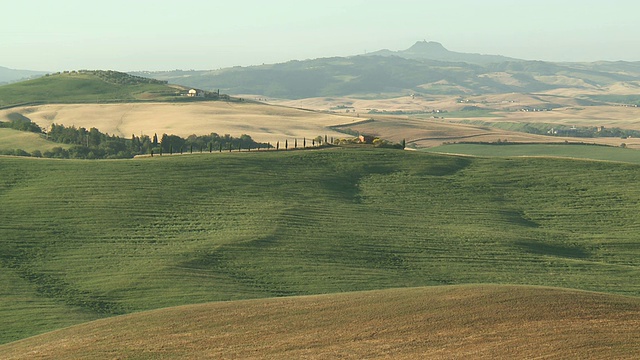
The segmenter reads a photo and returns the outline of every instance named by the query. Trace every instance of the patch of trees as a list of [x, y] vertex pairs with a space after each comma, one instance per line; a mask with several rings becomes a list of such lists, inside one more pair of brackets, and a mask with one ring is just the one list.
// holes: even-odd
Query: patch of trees
[[68, 147], [58, 147], [42, 152], [38, 150], [30, 153], [20, 149], [0, 151], [0, 154], [5, 155], [26, 156], [71, 159], [116, 159], [131, 158], [137, 155], [152, 154], [160, 155], [165, 154], [240, 150], [263, 149], [271, 148], [271, 145], [254, 141], [250, 136], [245, 134], [238, 137], [233, 137], [227, 134], [223, 136], [213, 133], [202, 136], [191, 135], [185, 139], [179, 136], [163, 134], [159, 139], [156, 133], [153, 137], [145, 135], [139, 136], [133, 135], [129, 139], [103, 133], [95, 128], [87, 129], [83, 127], [77, 128], [75, 126], [67, 127], [63, 125], [52, 124], [50, 131], [46, 135], [49, 141], [72, 146]]
[[31, 121], [30, 119], [19, 113], [11, 113], [6, 117], [11, 121], [5, 122], [0, 122], [0, 128], [9, 128], [21, 131], [31, 132], [38, 133], [43, 133], [42, 129], [36, 124]]
[[273, 147], [269, 144], [261, 143], [255, 141], [248, 135], [244, 134], [237, 138], [226, 134], [223, 137], [216, 133], [201, 136], [191, 135], [185, 139], [175, 135], [171, 135], [163, 134], [159, 143], [162, 153], [169, 154], [173, 153], [198, 152], [208, 152], [228, 150], [238, 150], [265, 149]]
[[[379, 148], [402, 149], [406, 149], [406, 140], [403, 139], [400, 143], [394, 143], [390, 141], [375, 137], [371, 143], [374, 147]], [[360, 138], [356, 137], [357, 138], [344, 138], [332, 139], [332, 143], [335, 145], [362, 145], [364, 144]]]
[[[563, 136], [585, 138], [616, 137], [619, 138], [640, 137], [640, 131], [617, 128], [593, 127], [569, 127], [560, 125], [546, 132], [546, 134], [556, 136]], [[545, 134], [538, 131], [537, 133]], [[526, 132], [532, 132], [531, 130]]]
[[[123, 85], [154, 84], [165, 85], [169, 82], [155, 79], [138, 76], [111, 70], [103, 71], [105, 70], [81, 70], [77, 71], [68, 71], [53, 73], [52, 75], [60, 75], [87, 74], [96, 76], [104, 81], [112, 84]], [[44, 76], [51, 76], [47, 74]]]

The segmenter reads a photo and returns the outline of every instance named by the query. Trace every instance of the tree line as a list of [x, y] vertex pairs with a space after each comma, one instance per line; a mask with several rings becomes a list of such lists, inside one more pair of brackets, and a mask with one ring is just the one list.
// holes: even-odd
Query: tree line
[[43, 131], [41, 127], [31, 121], [30, 119], [19, 113], [11, 113], [6, 117], [11, 121], [5, 122], [0, 122], [0, 128], [8, 128], [20, 131], [32, 132], [37, 133], [42, 133]]
[[62, 125], [53, 124], [47, 135], [48, 139], [55, 142], [74, 145], [69, 148], [69, 158], [92, 159], [114, 159], [131, 158], [137, 155], [159, 155], [190, 152], [189, 153], [227, 149], [232, 150], [245, 149], [268, 148], [268, 144], [255, 142], [249, 135], [244, 134], [239, 137], [234, 137], [228, 134], [222, 136], [216, 133], [200, 136], [192, 135], [186, 138], [175, 135], [163, 134], [160, 138], [156, 133], [152, 136], [144, 135], [138, 136], [134, 134], [129, 139], [103, 133], [94, 127], [88, 130], [84, 128], [66, 127]]
[[[198, 136], [194, 134], [184, 138], [176, 135], [162, 134], [159, 138], [156, 133], [152, 136], [132, 134], [131, 138], [125, 138], [100, 132], [96, 127], [89, 128], [59, 125], [54, 123], [48, 132], [43, 131], [39, 126], [23, 115], [15, 113], [9, 116], [10, 122], [0, 122], [0, 127], [7, 127], [22, 131], [29, 131], [42, 134], [50, 141], [69, 146], [59, 146], [43, 152], [36, 150], [30, 153], [21, 149], [0, 150], [0, 155], [30, 156], [37, 157], [71, 159], [123, 159], [132, 158], [137, 155], [167, 155], [200, 152], [213, 152], [269, 149], [282, 150], [294, 149], [321, 146], [330, 144], [341, 145], [361, 142], [358, 138], [350, 139], [336, 139], [332, 137], [330, 143], [327, 135], [309, 139], [293, 139], [292, 144], [286, 139], [283, 144], [279, 141], [274, 144], [256, 142], [248, 135], [244, 134], [239, 137], [234, 137], [228, 134], [222, 136], [216, 133]], [[405, 145], [403, 140], [402, 144], [395, 144], [376, 138], [372, 144], [377, 147], [386, 147], [404, 149]]]
[[271, 144], [255, 142], [249, 135], [244, 134], [239, 137], [234, 137], [228, 134], [222, 136], [216, 133], [200, 136], [192, 135], [186, 138], [175, 135], [162, 134], [160, 138], [156, 133], [152, 136], [144, 135], [138, 136], [134, 134], [129, 138], [125, 138], [100, 132], [97, 128], [88, 128], [53, 124], [47, 133], [29, 119], [19, 114], [9, 116], [10, 122], [0, 122], [0, 127], [10, 128], [22, 131], [29, 131], [42, 134], [50, 141], [71, 146], [57, 147], [43, 152], [36, 150], [31, 153], [18, 149], [0, 151], [0, 154], [9, 155], [75, 159], [120, 159], [131, 158], [137, 155], [159, 155], [176, 153], [233, 150], [271, 148]]

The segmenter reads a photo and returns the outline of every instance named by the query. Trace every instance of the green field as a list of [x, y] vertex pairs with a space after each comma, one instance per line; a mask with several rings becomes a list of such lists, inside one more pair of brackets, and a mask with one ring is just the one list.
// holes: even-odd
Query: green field
[[617, 147], [586, 145], [542, 144], [510, 144], [506, 145], [490, 144], [450, 144], [423, 150], [425, 151], [435, 153], [455, 154], [484, 157], [556, 157], [621, 162], [626, 162], [636, 164], [640, 164], [640, 151], [632, 149], [628, 149]]
[[71, 73], [57, 74], [8, 85], [0, 86], [0, 107], [14, 106], [20, 104], [43, 103], [90, 103], [143, 100], [165, 100], [175, 98], [176, 89], [164, 84], [152, 83], [146, 83], [142, 80], [122, 73], [110, 72], [98, 72], [102, 76], [98, 76], [93, 73]]
[[478, 283], [546, 285], [640, 296], [640, 249], [638, 242], [640, 199], [640, 166], [632, 164], [532, 158], [468, 158], [392, 150], [351, 148], [311, 151], [232, 153], [163, 157], [116, 161], [63, 161], [23, 158], [0, 158], [0, 343], [98, 318], [156, 308], [214, 301], [328, 293], [401, 287]]
[[20, 131], [6, 128], [0, 128], [0, 151], [20, 149], [24, 150], [30, 153], [36, 150], [43, 152], [51, 149], [55, 147], [69, 148], [69, 145], [56, 143], [46, 140], [36, 133]]

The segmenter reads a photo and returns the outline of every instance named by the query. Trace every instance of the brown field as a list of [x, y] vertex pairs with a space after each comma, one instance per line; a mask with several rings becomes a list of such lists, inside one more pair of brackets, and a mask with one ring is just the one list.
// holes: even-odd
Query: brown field
[[[458, 124], [464, 120], [478, 120], [489, 122], [543, 123], [564, 125], [616, 127], [633, 130], [640, 130], [640, 108], [611, 105], [589, 106], [580, 106], [578, 99], [588, 93], [571, 89], [563, 89], [539, 94], [496, 94], [464, 97], [454, 96], [405, 96], [387, 99], [329, 98], [316, 98], [297, 100], [287, 100], [269, 99], [271, 103], [295, 107], [302, 107], [322, 111], [330, 111], [347, 116], [359, 115], [360, 119], [373, 119], [377, 121], [349, 127], [362, 133], [368, 133], [381, 136], [392, 141], [406, 140], [409, 144], [413, 143], [419, 147], [431, 147], [440, 145], [444, 142], [475, 141], [492, 142], [506, 139], [513, 142], [579, 142], [603, 144], [617, 146], [624, 142], [629, 148], [640, 148], [640, 139], [551, 137], [507, 131], [495, 128]], [[457, 113], [455, 118], [436, 113], [431, 118], [423, 116], [391, 115], [379, 114], [385, 111], [424, 112], [440, 111], [457, 112], [469, 106], [493, 110], [485, 117], [476, 117], [472, 114], [465, 118], [463, 113]], [[550, 111], [526, 112], [520, 110], [527, 107], [542, 109], [552, 105], [559, 107]], [[606, 92], [594, 90], [588, 94], [615, 93], [628, 93], [628, 88], [615, 89]], [[378, 114], [368, 114], [371, 109], [378, 110]]]
[[288, 138], [313, 138], [326, 135], [338, 137], [342, 135], [329, 130], [327, 126], [340, 124], [350, 120], [341, 116], [278, 106], [250, 103], [216, 102], [201, 102], [188, 104], [164, 103], [96, 104], [66, 104], [31, 106], [0, 111], [0, 121], [4, 120], [10, 112], [17, 112], [23, 114], [46, 130], [54, 123], [71, 126], [90, 128], [94, 127], [103, 132], [129, 138], [133, 134], [160, 135], [164, 133], [186, 137], [192, 134], [203, 135], [215, 132], [221, 135], [228, 134], [236, 137], [246, 133], [258, 141], [283, 141]]
[[[588, 94], [574, 89], [563, 89], [537, 94], [497, 94], [465, 97], [453, 96], [406, 96], [378, 99], [338, 98], [316, 98], [297, 100], [267, 99], [272, 105], [258, 103], [210, 102], [183, 104], [167, 103], [47, 105], [17, 108], [0, 111], [0, 122], [11, 112], [18, 112], [30, 118], [42, 127], [47, 128], [53, 123], [89, 128], [95, 127], [104, 132], [125, 137], [142, 134], [173, 134], [183, 136], [208, 134], [212, 132], [236, 136], [247, 134], [258, 141], [267, 142], [283, 141], [288, 138], [312, 138], [326, 135], [337, 138], [349, 136], [331, 130], [327, 126], [344, 125], [348, 128], [398, 142], [404, 139], [418, 147], [438, 146], [445, 142], [475, 141], [482, 142], [494, 142], [499, 139], [514, 142], [583, 142], [618, 146], [624, 142], [629, 148], [640, 148], [640, 139], [550, 137], [502, 130], [497, 128], [459, 124], [465, 120], [477, 120], [488, 122], [546, 123], [563, 125], [616, 127], [640, 131], [640, 108], [609, 105], [591, 106], [580, 106], [578, 99]], [[430, 115], [385, 115], [381, 112], [401, 111], [429, 113], [440, 109], [449, 112]], [[467, 118], [461, 110], [469, 107], [492, 110], [481, 117], [471, 112]], [[519, 111], [524, 108], [545, 108], [551, 106], [557, 107], [550, 111], [530, 112]], [[630, 90], [624, 87], [620, 89], [611, 89], [611, 93], [623, 93]], [[377, 110], [378, 114], [368, 114], [371, 109]], [[367, 119], [374, 119], [374, 122], [360, 123]], [[598, 89], [589, 93], [602, 93]], [[242, 95], [251, 99], [256, 96]]]
[[[408, 145], [414, 144], [420, 148], [427, 148], [441, 145], [446, 142], [495, 142], [499, 140], [503, 141], [527, 143], [562, 143], [566, 141], [579, 143], [600, 144], [614, 146], [618, 146], [622, 143], [626, 144], [628, 148], [640, 149], [640, 138], [623, 139], [617, 138], [588, 138], [554, 137], [502, 130], [494, 128], [455, 123], [465, 119], [417, 119], [408, 117], [373, 115], [374, 122], [361, 122], [347, 127], [362, 133], [376, 135], [392, 141], [399, 142], [405, 139]], [[489, 118], [483, 118], [482, 121], [499, 121], [499, 119]]]
[[635, 359], [640, 352], [640, 299], [605, 294], [537, 287], [475, 285], [404, 289], [343, 294], [217, 303], [171, 308], [101, 320], [65, 329], [0, 346], [0, 356], [4, 359], [182, 359], [190, 358], [229, 359], [281, 359], [290, 358], [322, 359], [333, 358], [360, 359], [415, 359], [420, 358], [441, 359], [462, 358], [485, 359], [509, 358], [600, 359]]

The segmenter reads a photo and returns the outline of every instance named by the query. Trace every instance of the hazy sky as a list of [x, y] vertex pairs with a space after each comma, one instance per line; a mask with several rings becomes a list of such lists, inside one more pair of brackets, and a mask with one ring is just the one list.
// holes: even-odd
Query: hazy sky
[[505, 0], [447, 0], [439, 1], [417, 0], [325, 0], [321, 1], [283, 0], [260, 1], [254, 0], [169, 0], [13, 0], [3, 0], [0, 6], [0, 67], [52, 71], [86, 69], [142, 70], [209, 69], [239, 65], [245, 66], [321, 57], [354, 55], [386, 48], [392, 50], [406, 49], [419, 40], [438, 41], [451, 51], [494, 54], [526, 59], [555, 61], [640, 60], [640, 1], [634, 0], [545, 0], [527, 1]]

